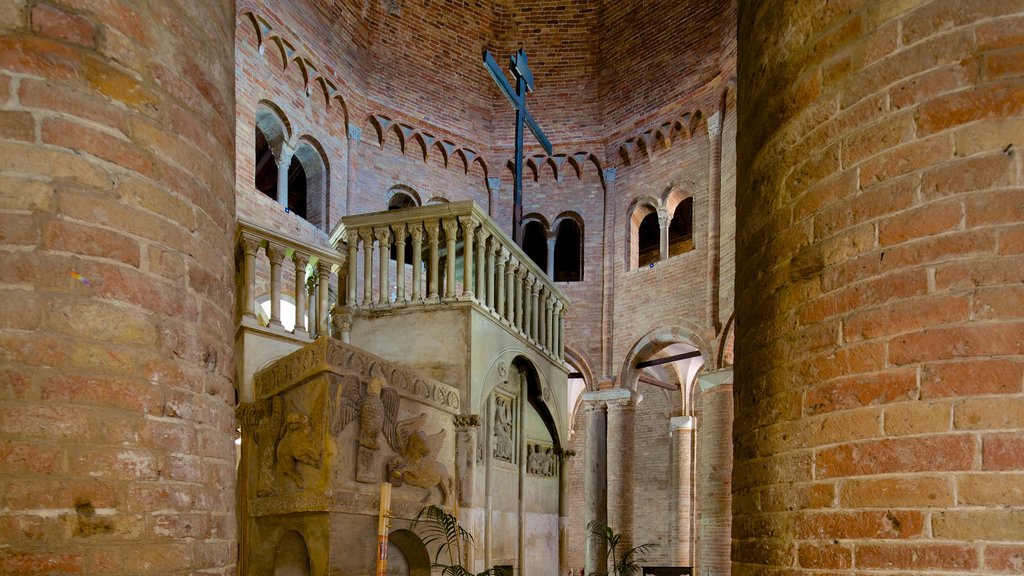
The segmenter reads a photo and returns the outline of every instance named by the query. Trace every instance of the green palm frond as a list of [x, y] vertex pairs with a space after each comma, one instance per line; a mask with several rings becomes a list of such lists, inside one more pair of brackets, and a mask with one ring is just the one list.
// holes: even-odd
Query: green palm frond
[[441, 576], [498, 576], [499, 572], [494, 567], [475, 574], [462, 565], [465, 551], [473, 546], [473, 535], [461, 526], [455, 516], [434, 504], [420, 510], [410, 526], [417, 533], [425, 546], [436, 544], [437, 548], [431, 567], [441, 569]]
[[602, 576], [602, 574], [613, 574], [617, 576], [633, 576], [642, 570], [641, 564], [647, 562], [646, 555], [658, 546], [653, 543], [642, 544], [620, 553], [620, 549], [623, 545], [622, 534], [615, 532], [612, 528], [597, 521], [592, 521], [587, 525], [588, 539], [595, 540], [603, 545], [607, 553], [611, 571], [606, 573], [592, 574], [588, 576]]

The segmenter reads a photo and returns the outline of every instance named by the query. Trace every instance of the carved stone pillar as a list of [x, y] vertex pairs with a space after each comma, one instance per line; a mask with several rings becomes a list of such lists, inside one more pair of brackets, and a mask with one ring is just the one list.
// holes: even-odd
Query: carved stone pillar
[[524, 310], [523, 303], [523, 298], [524, 288], [523, 284], [526, 273], [523, 265], [517, 262], [513, 273], [512, 292], [513, 326], [521, 332], [523, 331], [523, 314]]
[[257, 238], [243, 235], [240, 241], [243, 253], [243, 305], [242, 312], [245, 317], [255, 318], [255, 297], [256, 299], [255, 276], [256, 266], [255, 261], [256, 255], [260, 247], [260, 240]]
[[496, 272], [495, 267], [496, 255], [499, 251], [500, 245], [496, 237], [492, 237], [486, 251], [485, 289], [486, 291], [486, 304], [489, 309], [496, 311], [497, 305], [495, 298], [495, 280]]
[[477, 507], [474, 497], [474, 488], [477, 460], [478, 436], [480, 430], [481, 418], [477, 415], [459, 415], [454, 417], [454, 421], [456, 432], [456, 458], [457, 478], [459, 490], [459, 505], [463, 507]]
[[537, 329], [537, 343], [542, 349], [546, 349], [546, 335], [548, 327], [547, 318], [547, 307], [548, 291], [545, 285], [541, 284], [538, 294], [537, 305], [538, 326]]
[[693, 541], [692, 522], [693, 507], [692, 486], [693, 432], [694, 424], [692, 416], [671, 417], [670, 424], [670, 434], [673, 452], [674, 470], [673, 478], [676, 488], [675, 503], [676, 507], [675, 516], [676, 525], [674, 530], [677, 540], [675, 554], [675, 566], [692, 566], [691, 546]]
[[306, 315], [305, 279], [306, 269], [309, 260], [309, 256], [301, 253], [296, 250], [293, 254], [292, 259], [294, 266], [295, 325], [294, 326], [294, 333], [297, 335], [307, 335], [307, 330], [303, 323]]
[[363, 278], [364, 282], [363, 293], [363, 300], [361, 305], [369, 307], [373, 305], [372, 282], [372, 274], [373, 270], [372, 263], [374, 248], [374, 241], [371, 229], [360, 229], [358, 233], [362, 243], [363, 253]]
[[607, 436], [608, 512], [608, 524], [622, 535], [625, 549], [631, 549], [633, 521], [633, 466], [635, 462], [634, 453], [634, 424], [635, 400], [630, 390], [614, 389], [604, 393], [609, 396], [606, 401], [607, 409]]
[[570, 569], [568, 558], [569, 490], [569, 480], [571, 469], [571, 459], [576, 453], [571, 450], [562, 450], [559, 456], [559, 574], [567, 574]]
[[351, 330], [353, 317], [350, 310], [347, 306], [340, 310], [336, 309], [331, 315], [331, 320], [336, 330], [337, 335], [343, 343], [348, 344], [351, 342]]
[[439, 260], [438, 247], [439, 224], [435, 221], [423, 223], [428, 237], [429, 250], [428, 261], [428, 292], [427, 299], [435, 303], [438, 299]]
[[524, 302], [523, 325], [523, 329], [529, 339], [534, 339], [535, 335], [534, 329], [535, 327], [535, 314], [536, 308], [534, 304], [535, 300], [536, 279], [527, 269], [523, 279], [523, 298]]
[[[607, 525], [607, 488], [606, 443], [607, 425], [605, 407], [594, 392], [584, 392], [583, 399], [587, 425], [585, 442], [584, 479], [584, 527], [590, 526], [592, 522]], [[607, 573], [607, 553], [605, 545], [600, 539], [591, 537], [587, 531], [585, 548], [585, 574]]]
[[545, 302], [545, 338], [544, 343], [545, 347], [552, 355], [555, 354], [554, 341], [555, 326], [554, 325], [555, 321], [553, 312], [554, 308], [554, 300], [555, 296], [551, 292], [547, 292]]
[[420, 223], [409, 224], [409, 230], [412, 242], [412, 254], [413, 258], [412, 265], [412, 281], [411, 300], [418, 303], [422, 298], [421, 290], [422, 282], [421, 274], [422, 272], [422, 239], [423, 229]]
[[328, 329], [329, 309], [328, 302], [330, 279], [332, 268], [331, 264], [323, 260], [319, 260], [317, 265], [318, 281], [318, 295], [317, 316], [318, 336], [324, 336], [328, 334]]
[[475, 230], [480, 223], [474, 218], [470, 217], [460, 217], [459, 222], [462, 226], [464, 242], [463, 275], [463, 289], [461, 298], [474, 299], [474, 258], [475, 254], [473, 248], [474, 244]]
[[478, 227], [476, 234], [476, 265], [475, 269], [476, 273], [475, 280], [476, 284], [475, 293], [476, 298], [480, 304], [486, 307], [490, 306], [487, 296], [487, 287], [488, 265], [487, 261], [489, 254], [486, 244], [489, 234], [482, 225]]
[[405, 277], [405, 259], [406, 229], [405, 224], [393, 224], [392, 228], [396, 253], [396, 295], [395, 300], [396, 304], [403, 304], [406, 302]]
[[358, 262], [357, 257], [359, 237], [355, 230], [347, 230], [348, 252], [348, 256], [346, 264], [347, 271], [346, 275], [347, 293], [346, 304], [350, 306], [357, 306], [357, 268]]
[[541, 343], [540, 330], [540, 316], [539, 293], [542, 286], [540, 278], [536, 278], [531, 275], [528, 281], [530, 290], [529, 297], [530, 315], [529, 313], [530, 323], [529, 332], [532, 339], [539, 344]]
[[557, 324], [556, 331], [557, 347], [556, 356], [560, 359], [564, 359], [564, 321], [565, 309], [563, 304], [560, 301], [557, 306]]
[[545, 272], [549, 280], [554, 281], [554, 264], [555, 248], [557, 236], [550, 233], [546, 240], [547, 242], [547, 253], [546, 268]]
[[286, 254], [286, 249], [282, 246], [269, 243], [265, 251], [270, 262], [271, 273], [270, 319], [269, 325], [278, 327], [282, 326], [280, 315], [280, 307], [282, 292], [281, 266]]
[[388, 227], [374, 228], [374, 234], [378, 242], [379, 288], [378, 302], [380, 306], [388, 306], [390, 302], [390, 270], [389, 259], [391, 240], [391, 233]]
[[456, 295], [456, 242], [458, 231], [458, 222], [454, 219], [445, 219], [443, 223], [446, 245], [446, 278], [444, 300], [449, 301], [455, 300]]
[[500, 243], [496, 243], [495, 252], [497, 255], [497, 265], [496, 274], [492, 277], [496, 288], [496, 293], [494, 302], [496, 311], [499, 317], [505, 318], [507, 309], [506, 304], [506, 264], [508, 260], [508, 253], [506, 249], [500, 246]]
[[669, 234], [669, 216], [664, 208], [657, 208], [657, 214], [660, 233], [660, 244], [659, 242], [660, 252], [659, 259], [662, 261], [666, 260], [669, 256], [669, 244], [668, 240]]
[[275, 158], [278, 170], [277, 186], [276, 191], [277, 196], [276, 201], [287, 209], [288, 203], [288, 174], [294, 152], [287, 144], [282, 143], [280, 147], [276, 151]]

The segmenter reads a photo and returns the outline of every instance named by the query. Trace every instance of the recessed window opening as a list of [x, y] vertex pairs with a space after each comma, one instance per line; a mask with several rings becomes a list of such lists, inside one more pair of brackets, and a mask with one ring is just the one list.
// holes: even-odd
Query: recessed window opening
[[[418, 206], [416, 200], [410, 195], [403, 192], [395, 192], [389, 201], [388, 206], [388, 211], [405, 209]], [[405, 265], [411, 265], [413, 259], [412, 248], [412, 244], [407, 240], [404, 251], [405, 255]], [[397, 261], [396, 240], [398, 239], [393, 239], [389, 251], [389, 256], [390, 260]]]
[[530, 221], [525, 224], [524, 228], [522, 249], [531, 260], [542, 270], [547, 270], [547, 244], [544, 226], [541, 222], [535, 221]]
[[669, 228], [668, 234], [669, 246], [669, 257], [674, 256], [692, 250], [694, 246], [693, 239], [693, 197], [685, 199], [679, 203], [674, 212]]
[[660, 259], [660, 229], [657, 212], [651, 212], [643, 218], [638, 229], [638, 267], [642, 268], [656, 262]]
[[288, 210], [302, 218], [307, 220], [307, 206], [308, 184], [306, 172], [301, 162], [297, 157], [293, 157], [288, 172]]
[[562, 220], [558, 227], [554, 252], [554, 282], [573, 282], [582, 280], [582, 236], [579, 224], [570, 217]]
[[276, 199], [276, 194], [278, 171], [277, 165], [272, 151], [267, 138], [259, 128], [256, 128], [255, 167], [255, 185], [258, 190], [271, 198]]

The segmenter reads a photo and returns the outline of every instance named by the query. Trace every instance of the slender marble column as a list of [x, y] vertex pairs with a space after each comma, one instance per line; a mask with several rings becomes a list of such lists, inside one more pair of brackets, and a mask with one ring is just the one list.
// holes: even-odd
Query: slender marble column
[[405, 285], [405, 263], [406, 227], [404, 223], [399, 224], [393, 224], [391, 228], [394, 235], [394, 241], [396, 252], [396, 296], [395, 300], [396, 304], [403, 304], [407, 301]]
[[422, 239], [423, 229], [421, 223], [410, 223], [409, 230], [412, 242], [412, 254], [413, 258], [412, 265], [412, 283], [411, 298], [412, 302], [416, 303], [420, 301], [422, 297], [421, 291], [422, 283]]
[[497, 255], [500, 251], [500, 243], [496, 238], [492, 237], [486, 253], [486, 300], [488, 308], [497, 312], [498, 304], [495, 298], [495, 291], [496, 285], [495, 278], [502, 275], [504, 273], [496, 271], [496, 263]]
[[265, 251], [270, 262], [271, 272], [271, 293], [270, 300], [271, 308], [269, 325], [281, 327], [280, 306], [282, 291], [281, 265], [285, 257], [286, 253], [285, 247], [269, 243]]
[[606, 445], [607, 423], [604, 403], [587, 397], [597, 393], [585, 392], [583, 399], [587, 425], [585, 443], [584, 498], [585, 507], [584, 514], [584, 524], [587, 531], [585, 549], [585, 574], [607, 573], [607, 551], [604, 543], [601, 539], [590, 536], [589, 526], [593, 523], [607, 526], [607, 486]]
[[[462, 227], [464, 243], [463, 256], [463, 288], [461, 298], [474, 299], [474, 257], [473, 242], [475, 235], [475, 230], [479, 223], [473, 217], [460, 217], [459, 222]], [[452, 285], [454, 285], [454, 273]], [[454, 263], [452, 267], [454, 271]]]
[[547, 238], [547, 247], [546, 274], [551, 281], [554, 281], [554, 261], [556, 240], [557, 236], [552, 235]]
[[278, 172], [277, 185], [276, 191], [277, 195], [277, 202], [286, 208], [288, 205], [288, 174], [294, 152], [287, 144], [282, 143], [276, 156]]
[[243, 272], [244, 276], [243, 295], [243, 312], [244, 316], [255, 318], [255, 274], [256, 268], [255, 259], [260, 247], [260, 241], [258, 238], [247, 236], [243, 234], [241, 241], [243, 253]]
[[444, 299], [448, 301], [454, 300], [456, 296], [456, 244], [458, 229], [458, 222], [454, 219], [445, 219], [442, 224], [445, 232], [446, 250], [446, 278]]
[[428, 294], [427, 298], [432, 302], [436, 302], [438, 298], [439, 263], [438, 244], [439, 226], [437, 221], [427, 222], [424, 225], [428, 238], [429, 249], [428, 262]]
[[523, 304], [524, 286], [524, 280], [526, 275], [525, 266], [518, 263], [514, 271], [513, 286], [513, 291], [514, 326], [521, 332], [523, 332], [524, 320], [524, 308]]
[[486, 244], [489, 234], [482, 225], [478, 227], [476, 235], [477, 240], [476, 247], [476, 298], [483, 306], [488, 307], [490, 306], [489, 300], [487, 296], [488, 258], [489, 254]]
[[294, 284], [295, 306], [295, 316], [294, 335], [307, 335], [307, 330], [303, 323], [305, 319], [306, 313], [305, 282], [306, 267], [310, 257], [297, 251], [293, 252], [292, 260], [294, 264]]
[[669, 219], [667, 212], [664, 208], [658, 208], [657, 211], [660, 234], [660, 239], [659, 248], [660, 250], [659, 259], [663, 261], [669, 258], [669, 245], [668, 241]]
[[324, 260], [319, 260], [317, 265], [318, 279], [318, 292], [317, 315], [318, 336], [324, 336], [328, 335], [328, 322], [330, 311], [328, 308], [328, 302], [330, 279], [330, 275], [332, 271], [332, 265]]
[[506, 264], [508, 260], [508, 254], [506, 249], [500, 246], [500, 243], [496, 242], [495, 251], [497, 256], [496, 268], [496, 272], [492, 279], [493, 285], [488, 291], [496, 291], [494, 303], [494, 307], [499, 317], [505, 318], [506, 310], [506, 298], [505, 294], [506, 284]]
[[[347, 230], [348, 250], [346, 281], [347, 285], [347, 299], [346, 303], [350, 306], [357, 306], [357, 273], [358, 263], [357, 256], [359, 239], [358, 234], [355, 230]], [[312, 321], [309, 325], [312, 326]]]
[[379, 248], [378, 252], [379, 266], [379, 306], [388, 306], [390, 302], [390, 288], [389, 259], [391, 234], [389, 227], [375, 228], [374, 233], [378, 243]]

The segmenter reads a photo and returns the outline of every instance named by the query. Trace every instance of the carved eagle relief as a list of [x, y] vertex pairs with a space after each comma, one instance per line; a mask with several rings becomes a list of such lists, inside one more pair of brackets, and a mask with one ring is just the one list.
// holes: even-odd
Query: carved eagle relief
[[399, 395], [395, 389], [386, 387], [382, 372], [378, 367], [374, 366], [371, 370], [371, 381], [365, 384], [354, 379], [344, 383], [336, 391], [335, 405], [340, 406], [339, 413], [340, 418], [336, 419], [331, 433], [337, 437], [353, 420], [359, 420], [359, 430], [358, 439], [360, 446], [372, 450], [379, 449], [379, 436], [381, 431], [394, 451], [399, 451], [399, 442], [396, 429], [399, 404]]

